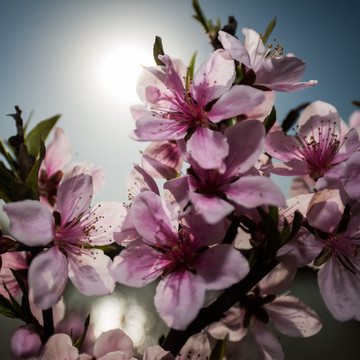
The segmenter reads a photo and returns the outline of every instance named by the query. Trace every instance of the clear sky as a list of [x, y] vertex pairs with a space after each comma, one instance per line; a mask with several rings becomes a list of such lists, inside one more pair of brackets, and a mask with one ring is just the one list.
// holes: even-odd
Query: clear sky
[[[102, 165], [106, 172], [106, 186], [97, 199], [106, 200], [127, 201], [125, 179], [132, 168], [132, 163], [141, 161], [139, 151], [147, 145], [130, 140], [129, 135], [134, 126], [129, 110], [130, 105], [138, 103], [135, 88], [136, 76], [142, 65], [153, 65], [152, 48], [155, 36], [161, 36], [166, 53], [188, 63], [193, 53], [197, 50], [197, 67], [206, 59], [212, 49], [200, 25], [192, 18], [193, 10], [190, 0], [0, 0], [0, 136], [3, 140], [16, 132], [13, 120], [5, 115], [14, 112], [14, 105], [19, 105], [26, 120], [33, 109], [32, 124], [61, 112], [62, 116], [58, 124], [69, 134], [74, 161], [86, 161]], [[273, 18], [277, 16], [277, 24], [273, 34], [286, 53], [293, 53], [308, 62], [304, 80], [316, 79], [320, 82], [315, 87], [296, 93], [278, 94], [276, 104], [279, 121], [283, 118], [290, 109], [304, 102], [319, 100], [331, 102], [346, 121], [354, 109], [351, 100], [360, 100], [359, 42], [360, 34], [359, 20], [360, 10], [360, 0], [333, 1], [329, 0], [269, 0], [199, 0], [206, 15], [214, 20], [219, 17], [223, 26], [231, 14], [238, 20], [238, 36], [242, 39], [241, 28], [248, 27], [262, 33]], [[349, 343], [356, 344], [355, 333], [333, 321], [332, 333], [323, 333], [323, 343], [326, 347], [327, 335], [337, 339], [338, 333], [344, 333], [340, 355]], [[313, 294], [308, 292], [309, 304]], [[303, 342], [298, 342], [300, 353]], [[335, 354], [333, 358], [346, 358]]]
[[[13, 111], [13, 105], [19, 105], [25, 118], [34, 110], [32, 124], [58, 113], [63, 114], [59, 124], [69, 134], [72, 146], [73, 160], [93, 162], [102, 165], [106, 172], [106, 185], [99, 198], [103, 200], [126, 200], [125, 178], [132, 168], [132, 163], [140, 161], [139, 150], [143, 149], [146, 144], [133, 142], [128, 135], [133, 128], [133, 121], [129, 111], [129, 105], [138, 103], [135, 87], [136, 78], [141, 65], [152, 65], [152, 47], [155, 36], [161, 36], [166, 53], [188, 62], [194, 51], [198, 51], [197, 66], [206, 59], [211, 49], [201, 27], [192, 17], [193, 12], [191, 0], [134, 0], [130, 1], [114, 0], [65, 0], [59, 1], [37, 0], [2, 0], [0, 16], [0, 85], [1, 89], [0, 106], [0, 127], [2, 140], [15, 132], [13, 120], [5, 115]], [[318, 86], [298, 93], [278, 94], [276, 103], [279, 120], [292, 108], [303, 102], [321, 99], [335, 105], [345, 120], [355, 108], [350, 102], [360, 98], [358, 43], [360, 30], [357, 25], [360, 6], [358, 1], [343, 1], [340, 7], [338, 2], [322, 0], [289, 1], [281, 0], [269, 1], [199, 0], [208, 18], [220, 18], [222, 24], [226, 23], [229, 15], [234, 15], [238, 21], [238, 36], [242, 39], [241, 28], [248, 27], [262, 33], [273, 17], [277, 16], [277, 24], [273, 34], [286, 53], [291, 52], [307, 61], [307, 70], [303, 80], [319, 79]]]

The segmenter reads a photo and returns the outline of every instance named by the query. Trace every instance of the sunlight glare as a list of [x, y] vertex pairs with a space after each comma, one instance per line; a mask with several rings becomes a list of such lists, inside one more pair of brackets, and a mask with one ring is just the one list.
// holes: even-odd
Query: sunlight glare
[[138, 102], [138, 97], [136, 93], [136, 85], [137, 79], [144, 66], [154, 66], [154, 61], [150, 53], [149, 55], [139, 47], [124, 44], [123, 46], [115, 48], [106, 53], [101, 63], [99, 76], [103, 88], [109, 95], [118, 99], [123, 102], [131, 103]]

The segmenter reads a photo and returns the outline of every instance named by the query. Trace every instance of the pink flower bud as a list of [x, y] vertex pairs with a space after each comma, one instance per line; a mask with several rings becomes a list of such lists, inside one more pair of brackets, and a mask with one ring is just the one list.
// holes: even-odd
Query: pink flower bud
[[37, 333], [30, 327], [21, 327], [14, 332], [12, 336], [10, 341], [11, 349], [11, 353], [14, 359], [26, 359], [33, 356], [37, 355], [42, 345], [39, 334]]

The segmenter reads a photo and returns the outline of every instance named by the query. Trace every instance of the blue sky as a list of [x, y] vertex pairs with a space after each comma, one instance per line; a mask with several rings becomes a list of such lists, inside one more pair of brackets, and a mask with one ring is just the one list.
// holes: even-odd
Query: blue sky
[[[0, 106], [0, 126], [2, 139], [12, 135], [15, 129], [12, 120], [5, 115], [13, 111], [13, 105], [20, 105], [25, 119], [33, 109], [32, 124], [58, 113], [63, 114], [59, 124], [70, 136], [74, 161], [88, 161], [102, 165], [106, 172], [106, 186], [99, 196], [101, 200], [126, 200], [125, 178], [132, 168], [132, 163], [140, 161], [139, 151], [146, 145], [130, 140], [128, 135], [133, 128], [133, 122], [129, 110], [129, 105], [139, 103], [134, 89], [138, 69], [143, 65], [152, 65], [152, 47], [155, 36], [161, 36], [166, 53], [188, 62], [193, 53], [197, 51], [197, 67], [209, 54], [211, 49], [200, 25], [192, 19], [193, 11], [191, 1], [163, 0], [102, 1], [98, 0], [65, 0], [61, 1], [25, 0], [7, 0], [1, 2], [0, 25], [1, 29], [0, 82], [1, 91]], [[199, 0], [208, 18], [220, 18], [222, 24], [226, 23], [229, 15], [234, 15], [238, 22], [238, 36], [242, 39], [241, 28], [248, 27], [262, 33], [273, 17], [277, 16], [277, 24], [273, 34], [286, 53], [291, 52], [307, 61], [307, 69], [303, 80], [316, 79], [320, 82], [313, 88], [296, 93], [278, 94], [276, 103], [279, 120], [291, 109], [303, 102], [321, 99], [335, 105], [345, 120], [355, 108], [350, 100], [360, 99], [359, 63], [357, 42], [360, 32], [357, 22], [360, 6], [357, 1], [344, 1], [341, 8], [336, 2], [323, 0], [295, 2], [282, 0], [266, 1]], [[105, 64], [111, 64], [104, 74]]]

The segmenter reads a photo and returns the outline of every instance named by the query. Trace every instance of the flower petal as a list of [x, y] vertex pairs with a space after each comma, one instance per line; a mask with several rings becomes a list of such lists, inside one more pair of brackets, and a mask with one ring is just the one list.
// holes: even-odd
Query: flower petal
[[115, 257], [111, 268], [111, 272], [115, 280], [120, 283], [128, 286], [137, 287], [142, 287], [159, 277], [163, 271], [164, 266], [158, 259], [160, 254], [158, 251], [154, 250], [148, 245], [142, 246], [132, 246], [122, 251], [119, 255]]
[[240, 281], [246, 276], [250, 269], [248, 262], [242, 254], [231, 245], [226, 244], [222, 244], [210, 248], [202, 253], [197, 260], [195, 265], [198, 276], [201, 276], [204, 280], [205, 285], [207, 290], [217, 290], [224, 289]]
[[201, 278], [185, 270], [172, 273], [159, 282], [154, 300], [156, 309], [166, 325], [177, 330], [185, 330], [191, 321], [194, 320], [203, 304], [205, 297], [205, 286]]
[[266, 310], [275, 326], [279, 331], [285, 335], [293, 337], [309, 337], [318, 333], [321, 329], [322, 325], [320, 319], [316, 313], [298, 299], [292, 296], [281, 296], [265, 306]]
[[175, 360], [208, 360], [210, 356], [211, 352], [210, 342], [207, 334], [203, 331], [190, 337], [180, 351]]
[[66, 287], [68, 279], [68, 264], [65, 256], [57, 247], [53, 247], [40, 253], [32, 261], [29, 269], [28, 278], [30, 293], [30, 297], [32, 297], [36, 306], [41, 309], [48, 309], [57, 303], [58, 303]]
[[190, 199], [196, 209], [201, 215], [209, 224], [213, 224], [217, 223], [223, 219], [234, 210], [234, 206], [230, 204], [226, 201], [217, 196], [213, 196], [192, 192], [190, 194]]
[[100, 295], [107, 295], [112, 293], [115, 286], [115, 282], [111, 276], [109, 268], [111, 264], [111, 259], [100, 250], [92, 249], [87, 250], [88, 254], [84, 252], [78, 255], [68, 256], [69, 266], [69, 277], [72, 282], [78, 291], [87, 296]]
[[51, 336], [44, 346], [44, 347], [38, 360], [78, 360], [79, 354], [77, 348], [72, 345], [72, 341], [69, 335], [63, 334], [56, 334]]
[[177, 242], [178, 223], [176, 214], [174, 212], [170, 204], [168, 203], [159, 196], [149, 191], [146, 191], [137, 196], [134, 200], [131, 211], [133, 219], [134, 225], [138, 233], [142, 236], [144, 241], [153, 245], [158, 245], [159, 243], [168, 245], [172, 242]]
[[221, 132], [215, 131], [202, 127], [198, 127], [191, 137], [187, 143], [187, 151], [200, 166], [205, 169], [221, 169], [225, 166], [223, 162], [229, 152], [229, 147], [225, 136]]
[[253, 109], [259, 105], [265, 100], [265, 96], [263, 91], [257, 89], [246, 85], [234, 85], [233, 87], [218, 99], [212, 107], [208, 114], [208, 118], [214, 122], [218, 122], [239, 115], [243, 114]]
[[231, 184], [225, 192], [228, 198], [238, 204], [247, 208], [253, 208], [264, 205], [273, 205], [285, 207], [286, 205], [285, 198], [281, 191], [270, 178], [262, 176], [245, 176]]
[[129, 336], [126, 335], [121, 329], [115, 329], [104, 332], [99, 336], [95, 342], [93, 350], [94, 352], [94, 356], [98, 359], [110, 352], [121, 351], [123, 352], [125, 356], [124, 359], [130, 359], [133, 355], [133, 343]]
[[92, 176], [85, 174], [79, 174], [79, 175], [71, 177], [66, 180], [60, 184], [58, 189], [57, 196], [57, 203], [56, 201], [57, 208], [61, 215], [61, 225], [63, 226], [72, 220], [78, 217], [83, 213], [89, 210], [90, 205], [93, 193], [93, 185]]
[[336, 320], [345, 321], [353, 319], [360, 321], [360, 282], [359, 273], [355, 274], [344, 268], [336, 259], [332, 258], [319, 270], [318, 277], [318, 283], [321, 294], [327, 307]]
[[54, 239], [54, 231], [55, 221], [47, 207], [38, 201], [34, 200], [26, 200], [22, 201], [10, 203], [3, 206], [3, 209], [9, 218], [10, 222], [9, 227], [9, 231], [14, 238], [20, 242], [28, 246], [45, 246]]

